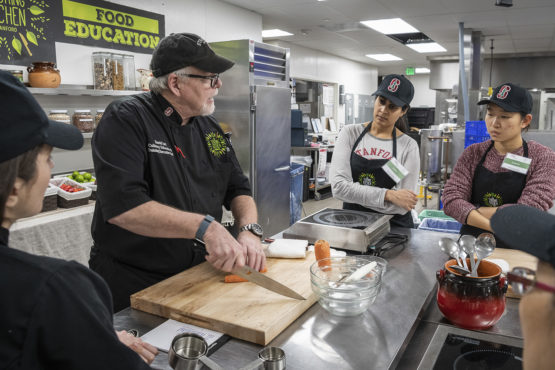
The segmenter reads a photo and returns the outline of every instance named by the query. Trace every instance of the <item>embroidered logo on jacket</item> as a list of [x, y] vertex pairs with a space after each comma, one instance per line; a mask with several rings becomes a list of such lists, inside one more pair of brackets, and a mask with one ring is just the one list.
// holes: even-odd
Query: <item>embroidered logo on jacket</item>
[[216, 132], [211, 132], [205, 135], [205, 139], [207, 143], [208, 148], [211, 154], [217, 157], [224, 155], [229, 149], [228, 149], [226, 141], [220, 133]]
[[153, 144], [149, 142], [147, 148], [149, 152], [167, 155], [174, 156], [173, 152], [171, 148], [166, 142], [158, 140], [154, 140]]
[[489, 207], [498, 207], [502, 205], [503, 205], [503, 201], [501, 195], [495, 193], [489, 192], [484, 195], [483, 200], [485, 205]]
[[371, 173], [361, 173], [359, 176], [358, 182], [363, 185], [370, 186], [375, 186], [376, 184], [375, 176]]
[[398, 89], [401, 83], [399, 79], [395, 78], [393, 78], [390, 83], [387, 89], [391, 92], [396, 92]]
[[508, 95], [511, 90], [511, 88], [509, 85], [505, 85], [503, 86], [502, 86], [496, 96], [499, 99], [506, 99]]

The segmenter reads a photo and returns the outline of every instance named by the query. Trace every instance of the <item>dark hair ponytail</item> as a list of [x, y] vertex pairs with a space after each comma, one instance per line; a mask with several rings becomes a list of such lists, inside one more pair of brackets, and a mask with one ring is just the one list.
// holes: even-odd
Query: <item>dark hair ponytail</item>
[[408, 133], [409, 131], [409, 127], [407, 115], [409, 110], [410, 110], [410, 106], [406, 105], [402, 109], [406, 112], [396, 121], [395, 126], [397, 128], [404, 133]]

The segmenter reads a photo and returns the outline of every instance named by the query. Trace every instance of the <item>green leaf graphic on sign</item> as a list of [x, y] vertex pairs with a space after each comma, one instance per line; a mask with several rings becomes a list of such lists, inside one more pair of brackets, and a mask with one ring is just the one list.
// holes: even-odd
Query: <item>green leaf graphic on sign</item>
[[40, 8], [34, 5], [29, 8], [30, 12], [34, 15], [39, 15], [45, 12]]
[[12, 40], [12, 47], [21, 55], [22, 48], [22, 44], [21, 41], [20, 41], [14, 37]]
[[26, 33], [26, 37], [29, 41], [38, 46], [37, 38], [33, 32], [27, 30]]

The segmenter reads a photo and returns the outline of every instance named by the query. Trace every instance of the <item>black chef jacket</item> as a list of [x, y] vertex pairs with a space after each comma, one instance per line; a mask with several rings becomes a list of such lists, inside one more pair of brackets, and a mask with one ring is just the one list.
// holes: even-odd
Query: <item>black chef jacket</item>
[[186, 125], [182, 126], [182, 119], [169, 102], [160, 95], [149, 92], [113, 102], [107, 107], [92, 139], [92, 150], [97, 182], [97, 200], [92, 225], [92, 234], [96, 248], [119, 262], [147, 272], [152, 272], [169, 276], [191, 267], [193, 262], [192, 240], [147, 237], [135, 234], [106, 221], [151, 200], [185, 211], [211, 215], [221, 221], [222, 205], [229, 209], [233, 198], [240, 195], [251, 195], [248, 178], [244, 175], [229, 141], [213, 116], [194, 116]]
[[24, 252], [7, 247], [9, 233], [7, 229], [0, 227], [0, 308], [0, 369], [20, 369], [24, 370], [47, 369], [63, 370], [68, 369], [90, 370], [107, 369], [151, 369], [148, 365], [134, 352], [121, 343], [116, 336], [113, 326], [110, 293], [106, 284], [98, 275], [76, 262], [32, 255]]

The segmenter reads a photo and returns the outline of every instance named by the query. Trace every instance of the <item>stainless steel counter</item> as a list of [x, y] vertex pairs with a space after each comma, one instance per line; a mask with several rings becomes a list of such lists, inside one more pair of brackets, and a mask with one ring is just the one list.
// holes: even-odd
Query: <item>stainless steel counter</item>
[[[396, 255], [390, 258], [382, 289], [374, 304], [364, 314], [354, 317], [344, 318], [331, 315], [316, 303], [268, 345], [281, 347], [287, 354], [287, 369], [380, 369], [396, 368], [416, 329], [422, 327], [422, 322], [432, 324], [421, 330], [434, 332], [431, 328], [444, 320], [437, 309], [433, 298], [436, 284], [435, 273], [448, 258], [438, 251], [437, 242], [446, 234], [420, 230], [394, 229], [391, 231], [409, 235], [410, 239], [407, 247]], [[235, 339], [232, 339], [209, 357], [227, 369], [238, 369], [256, 358], [261, 346]], [[131, 309], [126, 309], [114, 315], [114, 324], [117, 330], [135, 328], [143, 334], [166, 320], [165, 319]], [[520, 336], [520, 329], [514, 320], [515, 310], [514, 305], [508, 305], [507, 312], [500, 322], [506, 324], [494, 326], [490, 331], [504, 335]], [[170, 369], [166, 354], [160, 353], [152, 367], [159, 369]], [[423, 316], [427, 321], [420, 321]]]

